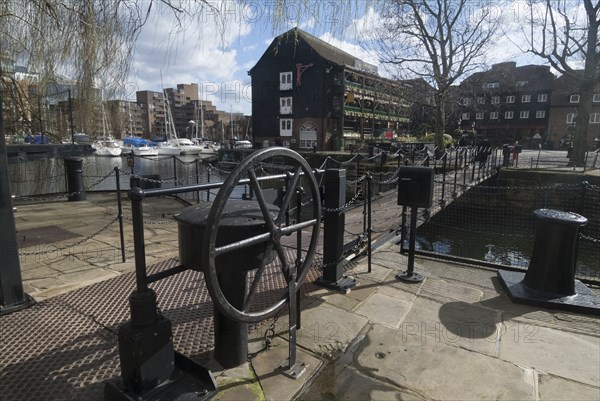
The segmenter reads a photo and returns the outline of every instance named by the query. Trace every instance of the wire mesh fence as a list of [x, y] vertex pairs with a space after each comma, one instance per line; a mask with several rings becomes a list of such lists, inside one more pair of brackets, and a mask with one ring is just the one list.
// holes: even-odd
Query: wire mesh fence
[[600, 282], [600, 187], [585, 183], [580, 184], [540, 186], [515, 186], [483, 185], [475, 186], [451, 204], [441, 213], [436, 214], [417, 229], [417, 250], [440, 255], [445, 255], [514, 268], [527, 269], [532, 254], [536, 231], [536, 221], [533, 214], [534, 210], [544, 208], [578, 213], [588, 219], [588, 224], [580, 229], [576, 267], [577, 278]]
[[[540, 207], [576, 212], [589, 219], [589, 223], [580, 230], [578, 266], [577, 277], [600, 281], [600, 191], [598, 186], [557, 184], [540, 187], [504, 186], [484, 180], [494, 174], [498, 168], [538, 168], [559, 165], [566, 169], [568, 158], [544, 156], [541, 151], [522, 154], [519, 161], [511, 153], [507, 159], [501, 149], [489, 149], [483, 162], [481, 147], [447, 149], [441, 158], [435, 159], [432, 152], [424, 149], [418, 151], [374, 152], [369, 157], [357, 154], [343, 162], [328, 156], [320, 168], [342, 168], [347, 170], [347, 199], [354, 199], [356, 204], [364, 201], [364, 186], [368, 182], [373, 196], [394, 191], [397, 185], [398, 169], [405, 165], [431, 166], [435, 169], [434, 206], [443, 211], [429, 218], [433, 211], [421, 211], [423, 220], [428, 220], [418, 230], [418, 249], [440, 255], [448, 255], [526, 270], [532, 252], [536, 224], [532, 212]], [[84, 158], [83, 169], [85, 191], [115, 191], [117, 176], [122, 190], [127, 190], [133, 185], [148, 188], [186, 186], [224, 181], [229, 173], [194, 157], [135, 157], [130, 158]], [[12, 193], [24, 200], [44, 200], [67, 193], [63, 159], [49, 159], [39, 161], [9, 165]], [[207, 190], [180, 194], [186, 202], [212, 201], [218, 190]], [[249, 188], [239, 187], [231, 197], [241, 199], [248, 195]], [[589, 167], [596, 168], [595, 152], [587, 157]]]

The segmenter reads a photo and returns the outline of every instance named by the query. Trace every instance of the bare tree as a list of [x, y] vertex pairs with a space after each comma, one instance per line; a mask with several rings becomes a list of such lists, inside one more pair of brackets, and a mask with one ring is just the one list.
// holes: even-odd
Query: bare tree
[[[136, 39], [152, 13], [172, 13], [178, 23], [171, 27], [174, 31], [183, 29], [206, 9], [214, 7], [206, 0], [149, 0], [144, 2], [127, 0], [3, 0], [0, 4], [0, 83], [5, 94], [19, 93], [23, 90], [14, 85], [25, 85], [14, 78], [14, 65], [26, 66], [30, 82], [39, 96], [43, 97], [45, 91], [56, 92], [56, 88], [48, 88], [57, 83], [62, 76], [72, 79], [76, 82], [77, 109], [80, 122], [92, 115], [92, 108], [100, 99], [99, 85], [109, 97], [126, 86]], [[218, 17], [218, 10], [212, 14]]]
[[598, 89], [600, 81], [600, 39], [599, 35], [600, 19], [600, 1], [593, 5], [593, 0], [543, 0], [529, 2], [529, 31], [526, 36], [528, 40], [529, 52], [543, 58], [555, 69], [562, 74], [566, 75], [576, 83], [580, 96], [580, 101], [577, 110], [574, 143], [571, 155], [571, 164], [580, 165], [584, 162], [586, 146], [586, 140], [594, 91]]
[[498, 13], [484, 2], [479, 3], [468, 0], [387, 0], [378, 5], [383, 19], [382, 26], [368, 35], [367, 40], [373, 44], [380, 57], [381, 62], [392, 66], [400, 78], [421, 78], [433, 86], [435, 103], [435, 143], [438, 148], [443, 148], [443, 135], [446, 131], [447, 119], [447, 103], [450, 97], [451, 87], [459, 82], [461, 78], [481, 67], [485, 53], [492, 43], [500, 18]]

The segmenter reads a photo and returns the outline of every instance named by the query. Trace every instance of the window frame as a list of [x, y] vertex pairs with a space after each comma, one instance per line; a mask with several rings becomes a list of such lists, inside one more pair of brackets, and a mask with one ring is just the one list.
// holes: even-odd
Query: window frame
[[291, 71], [284, 71], [279, 73], [279, 87], [281, 91], [285, 90], [289, 90], [293, 89], [293, 72]]
[[293, 119], [291, 118], [281, 118], [279, 124], [279, 135], [283, 137], [288, 137], [293, 136]]
[[291, 96], [287, 96], [283, 97], [280, 97], [280, 104], [279, 111], [281, 115], [288, 115], [292, 114], [293, 106], [293, 100]]

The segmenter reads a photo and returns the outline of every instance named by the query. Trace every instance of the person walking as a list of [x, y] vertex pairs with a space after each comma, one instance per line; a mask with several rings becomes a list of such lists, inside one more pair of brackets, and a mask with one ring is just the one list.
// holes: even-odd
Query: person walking
[[487, 138], [485, 138], [480, 142], [479, 147], [479, 151], [478, 156], [479, 164], [480, 162], [479, 168], [482, 168], [486, 166], [487, 160], [488, 157], [491, 152], [491, 145]]

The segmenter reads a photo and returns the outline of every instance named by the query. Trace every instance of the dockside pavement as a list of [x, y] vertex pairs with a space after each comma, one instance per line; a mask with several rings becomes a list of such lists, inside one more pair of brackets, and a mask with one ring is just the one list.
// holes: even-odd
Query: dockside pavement
[[[358, 279], [359, 285], [347, 294], [312, 286], [302, 299], [302, 326], [297, 339], [297, 358], [309, 367], [299, 379], [291, 379], [281, 374], [281, 365], [288, 356], [287, 318], [284, 313], [274, 324], [275, 335], [270, 350], [264, 350], [264, 328], [250, 332], [250, 362], [235, 369], [223, 370], [214, 360], [208, 364], [219, 385], [219, 400], [539, 400], [600, 400], [600, 321], [597, 317], [515, 304], [507, 298], [494, 270], [418, 258], [414, 269], [426, 277], [421, 283], [409, 284], [398, 281], [394, 276], [406, 268], [406, 258], [399, 254], [399, 246], [391, 242], [375, 251], [372, 261], [372, 273], [367, 273], [367, 259], [353, 260], [347, 273]], [[107, 194], [83, 202], [52, 202], [41, 205], [19, 205], [15, 216], [18, 233], [34, 233], [36, 227], [57, 227], [83, 238], [93, 237], [77, 246], [77, 251], [68, 247], [69, 239], [42, 248], [43, 243], [21, 249], [21, 267], [25, 291], [38, 300], [48, 299], [134, 270], [131, 224], [126, 219], [125, 236], [127, 262], [121, 263], [118, 242], [118, 225], [114, 223], [101, 232], [96, 232], [114, 217], [113, 202]], [[147, 210], [147, 217], [157, 223], [146, 227], [149, 264], [177, 254], [176, 225], [168, 223], [165, 208], [179, 209], [181, 205], [171, 202], [156, 206], [157, 213]]]

